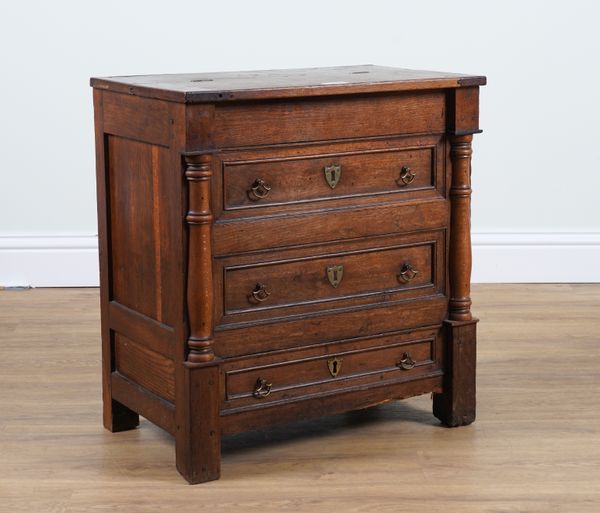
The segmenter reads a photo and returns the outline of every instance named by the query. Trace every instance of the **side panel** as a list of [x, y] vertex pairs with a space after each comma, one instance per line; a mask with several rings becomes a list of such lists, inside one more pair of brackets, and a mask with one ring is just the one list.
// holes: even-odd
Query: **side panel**
[[170, 288], [173, 284], [173, 254], [172, 239], [169, 235], [174, 225], [173, 208], [169, 208], [168, 188], [174, 177], [170, 176], [168, 163], [169, 149], [112, 135], [107, 135], [107, 162], [110, 215], [109, 213], [111, 256], [111, 295], [110, 299], [160, 322], [171, 326], [175, 323], [174, 303], [167, 299], [173, 295]]
[[101, 253], [103, 340], [103, 363], [107, 392], [105, 396], [105, 416], [110, 414], [107, 402], [118, 409], [125, 403], [129, 411], [141, 414], [170, 431], [174, 430], [175, 369], [178, 352], [178, 340], [183, 338], [183, 298], [181, 190], [182, 174], [178, 148], [171, 148], [171, 104], [113, 93], [96, 91], [96, 115], [103, 119], [102, 127], [97, 125], [99, 226]]
[[173, 361], [139, 343], [137, 343], [116, 332], [114, 336], [115, 346], [115, 367], [120, 374], [166, 400], [174, 402], [175, 393]]

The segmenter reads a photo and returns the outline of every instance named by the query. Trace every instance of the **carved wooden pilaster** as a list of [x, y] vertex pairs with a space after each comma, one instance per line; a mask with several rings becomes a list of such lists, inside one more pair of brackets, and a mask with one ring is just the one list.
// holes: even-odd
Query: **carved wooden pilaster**
[[451, 212], [450, 216], [449, 267], [450, 292], [449, 307], [449, 319], [455, 321], [468, 321], [472, 319], [471, 311], [470, 284], [472, 260], [470, 227], [471, 183], [471, 177], [472, 135], [450, 136], [452, 171], [452, 181], [450, 190]]
[[185, 156], [185, 176], [188, 182], [189, 196], [189, 203], [186, 221], [189, 227], [187, 290], [188, 315], [190, 334], [187, 342], [189, 351], [187, 361], [191, 363], [205, 363], [214, 359], [213, 345], [214, 337], [213, 293], [212, 254], [212, 229], [213, 215], [211, 211], [210, 199], [212, 170], [212, 157], [210, 153]]

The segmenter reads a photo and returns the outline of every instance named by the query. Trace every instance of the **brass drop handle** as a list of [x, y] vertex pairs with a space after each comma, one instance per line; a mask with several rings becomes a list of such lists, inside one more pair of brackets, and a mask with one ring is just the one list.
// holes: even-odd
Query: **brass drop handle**
[[399, 281], [406, 283], [410, 282], [411, 280], [415, 278], [418, 272], [409, 262], [403, 264], [402, 268], [398, 276]]
[[404, 352], [401, 359], [397, 364], [397, 366], [401, 368], [403, 370], [409, 370], [414, 368], [416, 364], [416, 363], [412, 358], [409, 352]]
[[264, 398], [270, 395], [272, 386], [272, 383], [266, 381], [266, 379], [258, 378], [257, 383], [256, 381], [255, 388], [253, 394], [254, 397], [260, 399]]
[[416, 173], [408, 166], [403, 166], [401, 169], [399, 179], [396, 181], [399, 186], [403, 187], [412, 183], [416, 177]]
[[266, 285], [261, 283], [257, 283], [254, 289], [248, 297], [249, 301], [254, 302], [263, 302], [268, 299], [271, 294], [267, 289]]
[[267, 184], [262, 178], [257, 178], [253, 183], [248, 191], [249, 198], [253, 201], [257, 201], [264, 198], [268, 196], [272, 188], [272, 187]]

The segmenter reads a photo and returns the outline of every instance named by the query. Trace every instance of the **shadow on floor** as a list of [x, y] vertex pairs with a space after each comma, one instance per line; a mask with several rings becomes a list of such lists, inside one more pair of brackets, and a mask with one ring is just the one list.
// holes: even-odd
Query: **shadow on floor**
[[289, 441], [297, 441], [314, 437], [323, 437], [339, 434], [341, 430], [349, 431], [369, 426], [375, 423], [397, 422], [409, 422], [422, 424], [435, 425], [440, 423], [432, 414], [430, 409], [426, 410], [409, 404], [405, 401], [395, 401], [386, 404], [360, 410], [277, 426], [226, 436], [222, 440], [222, 455], [236, 453], [246, 449], [253, 450], [267, 445], [271, 446], [275, 443], [285, 443]]

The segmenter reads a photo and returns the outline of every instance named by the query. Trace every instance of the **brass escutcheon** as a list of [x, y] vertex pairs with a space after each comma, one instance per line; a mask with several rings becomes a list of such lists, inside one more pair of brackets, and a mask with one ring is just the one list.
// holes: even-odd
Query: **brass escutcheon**
[[253, 396], [256, 398], [261, 399], [271, 394], [272, 383], [266, 381], [266, 379], [258, 378], [257, 382], [256, 382], [254, 391], [253, 392]]
[[335, 377], [341, 372], [342, 360], [343, 359], [335, 357], [337, 358], [330, 359], [327, 361], [327, 365], [330, 373], [332, 377]]
[[403, 187], [413, 182], [416, 176], [416, 173], [412, 171], [410, 167], [404, 165], [401, 169], [400, 175], [396, 182], [399, 186]]
[[327, 272], [327, 276], [328, 280], [333, 287], [336, 289], [341, 282], [343, 277], [344, 268], [343, 265], [334, 265], [332, 266], [328, 266], [326, 270]]
[[338, 183], [341, 177], [342, 170], [341, 165], [334, 164], [334, 165], [324, 167], [324, 172], [325, 178], [329, 186], [334, 189]]
[[414, 368], [416, 364], [416, 363], [412, 358], [409, 352], [404, 352], [401, 359], [397, 364], [397, 366], [401, 368], [403, 370], [409, 370]]
[[267, 184], [263, 179], [257, 178], [253, 183], [248, 191], [249, 199], [253, 201], [257, 201], [266, 197], [267, 197], [272, 188], [272, 187]]

